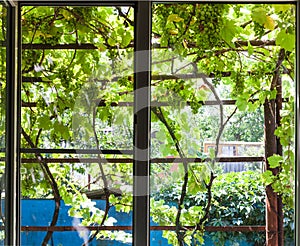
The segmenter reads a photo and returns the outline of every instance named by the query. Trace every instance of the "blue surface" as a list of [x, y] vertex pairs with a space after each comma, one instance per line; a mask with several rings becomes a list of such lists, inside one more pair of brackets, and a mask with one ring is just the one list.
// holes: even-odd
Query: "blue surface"
[[[21, 216], [22, 226], [48, 226], [50, 225], [54, 209], [54, 200], [27, 200], [25, 199], [21, 201]], [[54, 232], [49, 244], [51, 246], [74, 246], [81, 245], [85, 241], [80, 237], [79, 232], [68, 231], [66, 232]], [[21, 245], [36, 246], [40, 246], [44, 237], [47, 232], [21, 232]], [[68, 209], [71, 207], [64, 205], [62, 200], [57, 226], [72, 226], [72, 224], [76, 223], [76, 220], [68, 215]], [[111, 208], [109, 216], [116, 218], [117, 222], [113, 225], [132, 225], [132, 213], [117, 213], [114, 208]], [[162, 238], [162, 231], [151, 231], [151, 246], [166, 246], [170, 245], [165, 238]], [[132, 243], [126, 244], [118, 241], [104, 240], [94, 240], [89, 246], [127, 246]], [[97, 208], [104, 208], [105, 204], [103, 200], [95, 200]], [[214, 245], [208, 237], [205, 237], [205, 245], [208, 246]], [[252, 244], [240, 243], [239, 246], [248, 246]]]
[[[22, 226], [48, 226], [50, 225], [54, 209], [54, 204], [53, 200], [27, 200], [25, 199], [21, 201], [21, 216]], [[66, 232], [54, 232], [52, 238], [49, 242], [49, 245], [59, 246], [57, 245], [69, 246], [80, 245], [85, 241], [80, 236], [78, 232], [73, 232], [70, 231]], [[40, 246], [43, 239], [47, 232], [21, 232], [21, 245], [32, 246]], [[64, 205], [62, 200], [58, 219], [57, 226], [72, 226], [73, 223], [76, 223], [76, 220], [68, 215], [69, 206]], [[132, 213], [117, 213], [113, 207], [109, 211], [109, 216], [116, 218], [117, 222], [113, 225], [132, 225]], [[166, 239], [162, 238], [162, 231], [151, 231], [151, 245], [159, 246], [162, 245], [167, 246], [168, 244]], [[132, 245], [116, 241], [102, 240], [94, 241], [89, 245], [92, 246], [100, 245], [107, 246], [125, 246]], [[104, 200], [95, 200], [97, 208], [104, 208], [105, 204]]]
[[[21, 216], [22, 226], [49, 226], [51, 222], [54, 209], [54, 200], [38, 200], [22, 200], [21, 203], [22, 206], [21, 211]], [[83, 235], [80, 235], [80, 233], [75, 231], [69, 231], [65, 232], [54, 232], [52, 238], [49, 242], [49, 245], [61, 245], [65, 246], [72, 245], [80, 245], [84, 242]], [[21, 232], [21, 244], [31, 246], [40, 246], [43, 239], [47, 232]], [[69, 206], [67, 206], [61, 201], [60, 211], [57, 223], [57, 226], [71, 226], [78, 223], [79, 221], [68, 215]], [[114, 209], [115, 208], [111, 208], [109, 215], [117, 219], [117, 223], [114, 225], [131, 225], [131, 214], [123, 213], [116, 213]], [[132, 245], [130, 244], [126, 244], [116, 241], [95, 240], [90, 244], [91, 246], [98, 245], [110, 245], [119, 246]], [[103, 208], [105, 203], [101, 200], [95, 200], [97, 208]], [[87, 230], [86, 235], [90, 234]]]

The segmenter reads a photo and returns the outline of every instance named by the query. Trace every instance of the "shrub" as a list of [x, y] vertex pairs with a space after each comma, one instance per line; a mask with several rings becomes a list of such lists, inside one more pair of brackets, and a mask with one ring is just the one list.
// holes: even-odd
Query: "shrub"
[[[244, 172], [228, 173], [218, 175], [214, 182], [212, 191], [213, 195], [212, 204], [210, 211], [210, 216], [206, 224], [210, 226], [226, 226], [231, 225], [235, 226], [242, 225], [265, 225], [265, 188], [261, 179], [261, 173], [253, 171], [248, 171]], [[255, 245], [265, 245], [265, 233], [249, 232], [245, 233], [235, 232], [211, 232], [206, 235], [212, 240], [215, 245], [225, 245], [225, 241], [231, 245], [238, 245], [236, 242], [246, 241]], [[180, 192], [180, 184], [178, 182], [167, 189], [154, 195], [154, 200], [163, 200], [167, 204], [174, 204]], [[284, 212], [285, 245], [292, 245], [293, 241], [293, 209], [285, 207]], [[205, 206], [207, 197], [207, 193], [199, 192], [194, 195], [187, 195], [184, 204], [186, 209], [192, 206]]]

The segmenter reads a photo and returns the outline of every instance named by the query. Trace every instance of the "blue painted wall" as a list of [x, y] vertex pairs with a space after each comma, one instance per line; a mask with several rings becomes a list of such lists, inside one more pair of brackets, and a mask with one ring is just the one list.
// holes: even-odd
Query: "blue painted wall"
[[[54, 204], [53, 200], [27, 200], [25, 199], [21, 201], [21, 216], [22, 226], [50, 226], [54, 208]], [[74, 246], [81, 245], [85, 241], [80, 236], [78, 232], [72, 232], [54, 232], [52, 238], [49, 242], [49, 245], [58, 246]], [[21, 244], [28, 246], [40, 246], [43, 239], [47, 232], [21, 232]], [[63, 202], [61, 202], [61, 207], [57, 224], [59, 226], [71, 226], [76, 222], [73, 217], [68, 216], [68, 212], [69, 206], [65, 206]], [[117, 222], [115, 225], [131, 225], [132, 215], [131, 213], [116, 213], [113, 207], [110, 211], [109, 216], [116, 218]], [[162, 231], [151, 231], [151, 246], [169, 246], [166, 239], [162, 238]], [[97, 241], [94, 240], [89, 246], [125, 246], [132, 245], [116, 241], [99, 240]], [[100, 200], [95, 200], [97, 207], [104, 208], [104, 201]], [[205, 246], [211, 246], [213, 244], [209, 238], [205, 236]], [[239, 246], [249, 246], [252, 244], [240, 243]]]
[[[21, 201], [21, 216], [22, 226], [46, 226], [50, 225], [54, 208], [54, 204], [53, 200], [27, 200], [25, 199]], [[49, 243], [49, 245], [54, 245], [73, 246], [80, 245], [85, 241], [80, 236], [78, 232], [72, 232], [54, 232], [52, 239]], [[47, 232], [21, 232], [21, 245], [32, 246], [40, 246], [43, 239]], [[73, 217], [68, 216], [68, 209], [71, 207], [64, 205], [62, 200], [57, 226], [71, 226], [76, 222]], [[115, 208], [110, 209], [109, 216], [116, 218], [117, 222], [113, 225], [132, 225], [132, 213], [116, 213]], [[165, 246], [169, 245], [166, 239], [162, 238], [162, 231], [151, 231], [151, 245], [156, 246]], [[132, 245], [116, 241], [98, 240], [99, 241], [94, 240], [89, 246], [125, 246]], [[104, 200], [95, 200], [97, 207], [104, 208], [105, 204]]]

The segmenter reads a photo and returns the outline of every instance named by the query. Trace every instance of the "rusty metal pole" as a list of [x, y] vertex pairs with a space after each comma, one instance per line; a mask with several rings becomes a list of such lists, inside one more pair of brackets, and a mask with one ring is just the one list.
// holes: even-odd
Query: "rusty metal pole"
[[[270, 90], [276, 89], [277, 91], [276, 99], [266, 100], [264, 107], [265, 140], [265, 148], [266, 170], [269, 170], [275, 175], [280, 171], [279, 168], [270, 168], [267, 158], [275, 154], [282, 155], [282, 146], [280, 143], [280, 139], [275, 136], [275, 131], [276, 127], [280, 125], [280, 111], [282, 108], [282, 85], [280, 68], [285, 56], [285, 49], [280, 49], [278, 60], [276, 64], [276, 69], [272, 81]], [[270, 185], [266, 187], [266, 246], [284, 246], [283, 220], [283, 206], [281, 196], [274, 192], [273, 188]]]
[[[278, 213], [277, 194], [273, 190], [270, 184], [266, 188], [266, 246], [279, 246], [278, 220], [277, 219]], [[276, 127], [275, 110], [275, 100], [267, 100], [264, 105], [264, 109], [265, 139], [265, 150], [266, 166], [266, 170], [271, 170], [274, 175], [279, 171], [276, 169], [271, 169], [268, 163], [267, 158], [271, 156], [276, 153], [277, 148], [276, 143], [276, 138], [274, 132]]]
[[[283, 216], [284, 218], [283, 210], [283, 206], [282, 197], [279, 195], [277, 195], [277, 203], [278, 213], [277, 217], [278, 223], [278, 230], [279, 236], [278, 234], [279, 245], [284, 245], [284, 229]], [[282, 109], [282, 82], [282, 78], [278, 77], [276, 84], [277, 95], [275, 100], [276, 114], [276, 125], [279, 126], [281, 125], [281, 119], [280, 112]], [[278, 137], [276, 137], [276, 142], [277, 154], [282, 156], [283, 154], [283, 148]]]

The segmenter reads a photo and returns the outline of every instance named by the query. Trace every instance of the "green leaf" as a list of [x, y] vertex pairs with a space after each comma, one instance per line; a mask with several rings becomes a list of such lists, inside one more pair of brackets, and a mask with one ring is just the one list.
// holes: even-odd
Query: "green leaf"
[[70, 136], [69, 132], [69, 128], [68, 127], [63, 125], [61, 122], [55, 121], [53, 125], [54, 129], [54, 130], [58, 136], [60, 136], [65, 139], [67, 140]]
[[195, 182], [191, 182], [189, 186], [188, 187], [188, 193], [194, 195], [198, 192], [199, 188], [198, 190], [198, 184]]
[[82, 25], [78, 23], [77, 26], [77, 27], [80, 32], [85, 34], [90, 32], [90, 30], [86, 25]]
[[261, 7], [257, 8], [254, 8], [252, 11], [252, 15], [251, 13], [252, 20], [262, 25], [264, 25], [266, 23], [267, 19], [267, 13], [266, 9], [265, 9]]
[[129, 118], [127, 117], [128, 111], [126, 110], [115, 110], [113, 114], [112, 115], [113, 120], [113, 124], [120, 125], [122, 125], [128, 121], [125, 120]]
[[214, 159], [216, 157], [215, 154], [215, 148], [209, 148], [209, 157], [210, 159]]
[[163, 156], [169, 156], [170, 154], [170, 150], [165, 144], [161, 144], [159, 147], [159, 149]]
[[100, 111], [99, 109], [99, 117], [102, 121], [106, 121], [108, 119], [109, 115], [110, 112], [108, 107], [103, 107], [103, 109], [102, 107]]
[[200, 206], [193, 206], [192, 209], [197, 212], [203, 212], [203, 208]]
[[293, 5], [287, 4], [276, 4], [272, 5], [277, 13], [284, 12], [288, 11], [292, 6]]
[[176, 14], [171, 14], [170, 16], [169, 14], [167, 21], [170, 22], [180, 22], [184, 20], [184, 19], [180, 17]]
[[177, 35], [178, 33], [178, 29], [170, 29], [169, 32], [171, 35]]
[[249, 41], [248, 42], [248, 55], [251, 56], [252, 55], [254, 51], [253, 47]]
[[262, 175], [262, 179], [263, 183], [266, 183], [264, 184], [269, 185], [274, 182], [274, 178], [275, 178], [270, 170], [266, 170]]
[[101, 52], [106, 50], [106, 46], [102, 43], [100, 43], [96, 45], [99, 51], [101, 51]]
[[275, 99], [277, 94], [277, 90], [275, 89], [271, 91], [269, 95], [269, 99], [268, 97], [269, 100], [274, 99]]
[[278, 155], [274, 155], [270, 157], [269, 156], [268, 161], [270, 168], [274, 168], [279, 167], [282, 161], [283, 161], [283, 157]]
[[162, 37], [160, 39], [160, 43], [161, 47], [167, 47], [168, 45], [168, 37], [167, 39], [166, 35], [162, 35]]
[[233, 49], [234, 45], [232, 41], [235, 36], [237, 32], [237, 28], [234, 21], [230, 20], [226, 20], [223, 27], [220, 31], [220, 34], [221, 36], [225, 41], [228, 45], [229, 44]]
[[116, 44], [116, 42], [113, 38], [109, 38], [107, 41], [108, 45], [113, 46], [117, 45]]
[[60, 13], [63, 15], [66, 20], [71, 20], [72, 18], [72, 14], [68, 11], [64, 9], [60, 9]]
[[38, 121], [38, 127], [43, 129], [45, 130], [49, 130], [51, 127], [52, 123], [49, 116], [48, 115], [44, 115], [40, 117], [39, 117], [37, 121]]
[[286, 30], [281, 30], [278, 34], [276, 38], [276, 45], [280, 46], [286, 50], [289, 51], [293, 51], [295, 47], [295, 34], [286, 33]]
[[129, 45], [132, 39], [132, 36], [130, 32], [126, 32], [125, 35], [122, 36], [122, 46], [125, 47]]
[[247, 101], [243, 98], [237, 98], [236, 103], [237, 108], [241, 111], [245, 111], [248, 105], [247, 106]]

